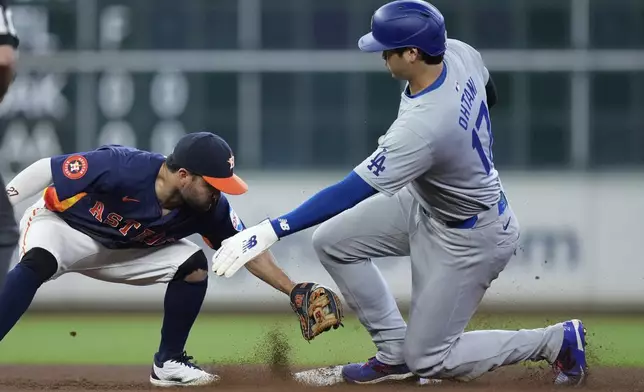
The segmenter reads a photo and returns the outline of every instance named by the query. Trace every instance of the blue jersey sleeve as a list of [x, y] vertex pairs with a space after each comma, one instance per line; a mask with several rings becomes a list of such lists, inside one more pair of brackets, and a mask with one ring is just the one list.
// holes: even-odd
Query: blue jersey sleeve
[[293, 211], [270, 222], [278, 238], [282, 238], [321, 223], [354, 206], [364, 200], [378, 193], [374, 188], [362, 179], [359, 175], [353, 171], [341, 181], [320, 191], [313, 196]]
[[216, 206], [212, 207], [202, 225], [203, 227], [200, 233], [210, 248], [216, 249], [220, 248], [222, 241], [233, 236], [245, 228], [244, 224], [223, 194], [222, 194]]
[[121, 154], [108, 147], [104, 147], [93, 151], [55, 156], [51, 158], [51, 165], [53, 184], [59, 199], [64, 200], [82, 193], [109, 193], [115, 188], [119, 180], [119, 173]]

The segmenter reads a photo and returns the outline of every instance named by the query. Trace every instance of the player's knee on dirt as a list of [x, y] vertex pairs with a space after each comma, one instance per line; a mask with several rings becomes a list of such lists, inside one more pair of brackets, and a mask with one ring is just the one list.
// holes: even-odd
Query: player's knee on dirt
[[20, 261], [20, 264], [32, 270], [38, 276], [42, 283], [43, 283], [50, 279], [58, 270], [58, 262], [52, 253], [42, 248], [34, 248], [25, 253], [25, 254]]
[[187, 259], [184, 263], [180, 265], [173, 279], [174, 280], [183, 280], [187, 282], [200, 282], [206, 280], [208, 277], [208, 264], [207, 259], [203, 251], [199, 250]]

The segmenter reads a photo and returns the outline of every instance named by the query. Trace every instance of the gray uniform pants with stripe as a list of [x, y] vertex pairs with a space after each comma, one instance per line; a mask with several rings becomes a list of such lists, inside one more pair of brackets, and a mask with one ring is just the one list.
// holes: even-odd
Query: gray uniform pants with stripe
[[[563, 327], [561, 323], [547, 328], [513, 331], [491, 330], [463, 332], [491, 283], [506, 266], [518, 245], [519, 225], [509, 205], [500, 216], [496, 207], [481, 214], [475, 227], [471, 229], [453, 229], [426, 215], [408, 191], [404, 189], [392, 197], [379, 194], [321, 224], [312, 237], [314, 248], [323, 265], [337, 284], [348, 305], [353, 309], [370, 334], [378, 351], [376, 356], [379, 361], [392, 365], [406, 363], [415, 374], [425, 377], [450, 378], [468, 381], [500, 366], [512, 364], [525, 360], [556, 360], [563, 340]], [[410, 256], [412, 277], [411, 307], [407, 326], [379, 270], [369, 259], [388, 256]]]

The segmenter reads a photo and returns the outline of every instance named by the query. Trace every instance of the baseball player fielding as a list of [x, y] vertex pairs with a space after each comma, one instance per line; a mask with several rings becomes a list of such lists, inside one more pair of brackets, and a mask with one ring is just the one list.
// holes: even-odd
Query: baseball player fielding
[[[234, 173], [235, 161], [232, 150], [224, 139], [210, 132], [189, 133], [179, 141], [169, 156], [116, 145], [103, 146], [93, 151], [67, 154], [39, 160], [17, 175], [7, 186], [7, 193], [14, 205], [38, 194], [42, 194], [24, 214], [20, 222], [19, 263], [9, 273], [0, 295], [0, 341], [8, 334], [27, 309], [41, 285], [68, 273], [75, 272], [97, 280], [138, 286], [166, 284], [161, 341], [157, 352], [153, 355], [149, 383], [161, 387], [210, 385], [221, 378], [199, 367], [184, 350], [191, 329], [200, 311], [208, 285], [208, 262], [202, 248], [184, 237], [199, 233], [208, 245], [216, 249], [227, 239], [244, 229], [244, 225], [224, 194], [241, 195], [247, 191], [248, 185]], [[336, 295], [329, 289], [313, 282], [294, 283], [276, 264], [271, 254], [266, 252], [247, 265], [249, 271], [289, 297], [304, 339], [311, 340], [321, 333], [342, 325], [342, 308]]]

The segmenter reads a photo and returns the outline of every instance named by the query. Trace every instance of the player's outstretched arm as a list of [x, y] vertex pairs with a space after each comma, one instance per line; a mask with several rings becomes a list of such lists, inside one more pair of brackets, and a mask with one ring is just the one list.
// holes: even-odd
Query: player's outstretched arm
[[283, 270], [278, 267], [270, 251], [265, 251], [247, 263], [246, 268], [255, 276], [288, 296], [293, 310], [297, 314], [303, 338], [308, 341], [313, 339], [320, 334], [333, 328], [337, 328], [342, 325], [343, 313], [343, 308], [339, 297], [329, 288], [313, 282], [301, 282], [297, 284], [290, 279]]
[[378, 192], [365, 181], [356, 172], [351, 172], [345, 179], [320, 191], [290, 213], [273, 220], [268, 219], [253, 227], [242, 231], [223, 241], [221, 246], [213, 257], [213, 270], [217, 275], [230, 277], [249, 261], [269, 248], [280, 238], [303, 230], [323, 222], [340, 213], [354, 206], [360, 202], [377, 193]]
[[51, 158], [42, 158], [32, 164], [16, 175], [6, 187], [6, 191], [10, 201], [13, 206], [41, 192], [52, 183]]
[[429, 142], [413, 129], [413, 122], [403, 126], [393, 126], [381, 140], [378, 148], [341, 181], [320, 191], [296, 209], [276, 219], [268, 219], [225, 240], [213, 258], [213, 271], [218, 275], [231, 276], [246, 263], [270, 247], [281, 238], [321, 223], [337, 215], [379, 192], [391, 196], [415, 179], [427, 172], [432, 164], [433, 154]]
[[267, 250], [248, 262], [246, 265], [247, 270], [258, 278], [284, 294], [289, 295], [296, 284], [287, 275], [280, 267], [278, 267], [271, 252]]

